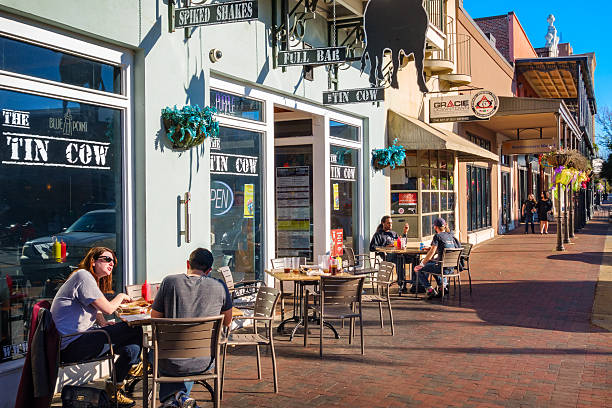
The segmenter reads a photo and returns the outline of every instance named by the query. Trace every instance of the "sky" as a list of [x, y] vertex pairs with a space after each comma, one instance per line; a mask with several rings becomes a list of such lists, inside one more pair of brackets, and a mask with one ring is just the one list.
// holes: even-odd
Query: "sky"
[[612, 3], [608, 0], [574, 1], [563, 0], [553, 1], [523, 0], [503, 0], [493, 1], [471, 0], [463, 0], [463, 7], [472, 18], [500, 15], [513, 11], [524, 29], [534, 48], [544, 47], [548, 24], [546, 20], [549, 14], [553, 14], [555, 18], [555, 26], [561, 42], [569, 42], [575, 54], [590, 52], [595, 52], [596, 65], [595, 74], [595, 87], [596, 103], [599, 110], [605, 106], [612, 108], [612, 45], [609, 27], [612, 14]]

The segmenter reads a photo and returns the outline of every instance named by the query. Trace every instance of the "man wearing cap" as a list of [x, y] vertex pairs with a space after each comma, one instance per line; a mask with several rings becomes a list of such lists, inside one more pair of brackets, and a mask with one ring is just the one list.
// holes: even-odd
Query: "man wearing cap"
[[[186, 273], [165, 276], [161, 284], [152, 306], [151, 318], [175, 318], [215, 316], [220, 314], [224, 315], [223, 325], [230, 326], [232, 319], [232, 298], [225, 283], [208, 276], [214, 261], [212, 253], [208, 250], [203, 248], [198, 248], [190, 254]], [[159, 364], [160, 374], [172, 376], [185, 376], [199, 374], [212, 368], [215, 362], [208, 358], [198, 358], [196, 359], [172, 359], [160, 360]], [[176, 383], [161, 383], [160, 388], [160, 401], [164, 403], [163, 407], [196, 407], [195, 399], [188, 397], [194, 382], [178, 382]]]
[[[441, 297], [441, 292], [433, 289], [429, 280], [429, 272], [434, 272], [438, 271], [437, 263], [431, 260], [436, 256], [441, 259], [443, 252], [445, 248], [461, 248], [461, 245], [457, 239], [450, 231], [443, 218], [437, 218], [433, 221], [434, 229], [436, 233], [433, 238], [428, 252], [422, 262], [414, 268], [414, 272], [418, 272], [418, 283], [426, 288], [427, 298], [437, 297]], [[442, 278], [438, 276], [434, 276], [438, 285], [438, 289], [442, 287]], [[451, 268], [445, 268], [444, 274], [449, 273]], [[446, 287], [446, 278], [444, 278], [444, 284]], [[444, 292], [448, 294], [447, 290]]]

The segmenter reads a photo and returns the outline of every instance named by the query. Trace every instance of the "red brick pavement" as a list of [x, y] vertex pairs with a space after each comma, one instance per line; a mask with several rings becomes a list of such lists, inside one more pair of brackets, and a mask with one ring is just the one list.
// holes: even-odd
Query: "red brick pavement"
[[[593, 221], [579, 233], [564, 253], [554, 252], [556, 241], [554, 225], [548, 235], [524, 235], [522, 228], [479, 245], [472, 251], [473, 297], [469, 296], [465, 281], [462, 304], [453, 295], [448, 302], [417, 300], [412, 296], [393, 297], [396, 332], [392, 338], [386, 319], [384, 332], [380, 330], [377, 306], [365, 306], [365, 333], [366, 355], [360, 356], [358, 336], [353, 346], [347, 346], [346, 330], [340, 340], [334, 340], [329, 331], [324, 332], [324, 359], [319, 358], [317, 329], [313, 329], [309, 346], [304, 349], [301, 335], [289, 343], [288, 336], [276, 336], [279, 378], [279, 394], [273, 392], [271, 360], [267, 351], [262, 352], [263, 379], [258, 381], [253, 347], [232, 349], [228, 357], [223, 406], [230, 407], [512, 407], [612, 407], [612, 334], [589, 323], [598, 271], [608, 227], [607, 222]], [[211, 406], [210, 395], [197, 386], [193, 394], [201, 406]]]
[[[309, 346], [304, 349], [301, 336], [290, 342], [286, 336], [277, 336], [277, 346], [280, 393], [273, 394], [270, 357], [263, 353], [263, 380], [257, 381], [254, 351], [250, 348], [236, 349], [228, 356], [224, 406], [239, 407], [277, 407], [348, 406], [371, 407], [445, 406], [454, 407], [576, 407], [581, 406], [612, 407], [612, 335], [590, 324], [589, 320], [601, 256], [608, 227], [607, 223], [594, 221], [581, 231], [563, 253], [554, 252], [555, 244], [554, 225], [549, 235], [523, 235], [523, 229], [478, 245], [473, 252], [473, 296], [471, 300], [465, 284], [462, 305], [453, 296], [446, 305], [405, 296], [392, 299], [397, 333], [392, 337], [387, 327], [381, 333], [376, 306], [366, 306], [366, 355], [360, 356], [358, 337], [353, 346], [347, 346], [345, 337], [336, 341], [325, 331], [324, 360], [318, 357], [318, 330], [314, 330]], [[196, 398], [207, 399], [206, 393], [196, 392]]]

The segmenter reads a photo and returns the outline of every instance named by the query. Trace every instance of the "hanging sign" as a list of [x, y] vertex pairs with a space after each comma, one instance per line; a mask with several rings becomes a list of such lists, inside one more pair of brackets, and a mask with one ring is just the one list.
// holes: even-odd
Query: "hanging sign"
[[217, 3], [194, 7], [178, 8], [174, 11], [174, 28], [182, 28], [218, 24], [230, 23], [243, 21], [256, 20], [258, 17], [258, 4], [256, 0], [246, 0], [242, 1]]
[[340, 63], [346, 61], [347, 53], [347, 47], [329, 47], [327, 48], [318, 48], [284, 51], [280, 51], [278, 55], [277, 66], [307, 65], [319, 65]]
[[550, 138], [551, 139], [533, 139], [513, 140], [502, 143], [502, 155], [516, 155], [533, 154], [550, 152], [557, 149], [557, 144], [554, 139]]
[[333, 91], [323, 92], [323, 105], [331, 105], [355, 103], [369, 102], [384, 101], [384, 87], [376, 88], [368, 88]]
[[438, 97], [430, 99], [430, 123], [465, 121], [478, 120], [486, 120], [493, 116], [497, 111], [499, 104], [497, 96], [493, 93], [489, 91], [484, 90], [472, 95], [458, 95]]

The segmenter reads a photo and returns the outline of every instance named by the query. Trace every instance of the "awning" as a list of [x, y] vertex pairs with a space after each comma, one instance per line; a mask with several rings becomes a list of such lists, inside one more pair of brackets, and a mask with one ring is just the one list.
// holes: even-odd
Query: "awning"
[[481, 161], [490, 162], [498, 162], [498, 156], [490, 151], [484, 149], [454, 133], [434, 127], [417, 119], [389, 110], [388, 113], [388, 138], [390, 143], [397, 137], [399, 144], [403, 145], [406, 150], [449, 150], [457, 152], [458, 161], [465, 162]]

